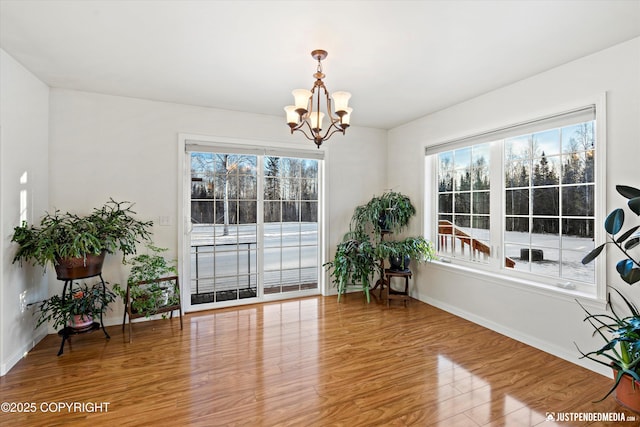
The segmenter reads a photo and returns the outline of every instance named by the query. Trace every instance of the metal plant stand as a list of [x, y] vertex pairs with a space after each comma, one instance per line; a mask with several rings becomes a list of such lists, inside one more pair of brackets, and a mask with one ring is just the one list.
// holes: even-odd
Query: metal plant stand
[[[86, 328], [79, 330], [67, 325], [57, 333], [62, 337], [61, 345], [57, 356], [63, 355], [64, 345], [67, 340], [70, 342], [70, 336], [92, 332], [101, 328], [103, 331], [106, 339], [111, 339], [104, 327], [102, 315], [102, 311], [100, 311], [99, 323], [94, 321], [91, 325]], [[62, 303], [64, 304], [68, 288], [68, 297], [73, 299], [73, 281], [79, 279], [84, 279], [98, 276], [102, 285], [103, 295], [106, 295], [106, 285], [101, 273], [80, 277], [76, 277], [73, 279], [63, 279], [58, 276], [58, 280], [64, 280], [64, 285], [62, 293]]]

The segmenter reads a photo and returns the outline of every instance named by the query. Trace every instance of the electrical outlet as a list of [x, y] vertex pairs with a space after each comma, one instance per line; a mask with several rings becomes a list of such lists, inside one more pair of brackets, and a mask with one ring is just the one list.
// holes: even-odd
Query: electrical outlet
[[171, 216], [159, 216], [158, 223], [161, 226], [171, 226], [172, 224], [172, 220]]
[[27, 303], [27, 292], [26, 290], [19, 294], [19, 296], [20, 312], [23, 313], [29, 309], [34, 303]]

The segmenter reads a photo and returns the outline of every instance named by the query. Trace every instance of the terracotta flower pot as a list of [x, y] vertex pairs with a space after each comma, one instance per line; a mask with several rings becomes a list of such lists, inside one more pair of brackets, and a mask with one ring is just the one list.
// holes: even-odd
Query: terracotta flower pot
[[68, 325], [75, 330], [79, 331], [89, 329], [93, 324], [93, 317], [88, 314], [81, 315], [73, 315]]
[[101, 273], [104, 260], [106, 253], [102, 252], [100, 255], [88, 254], [86, 256], [86, 262], [84, 258], [74, 258], [58, 259], [55, 268], [58, 280], [72, 280], [95, 276]]
[[[625, 374], [621, 379], [620, 382], [614, 392], [616, 401], [621, 405], [637, 413], [640, 413], [640, 382], [636, 381], [630, 376]], [[616, 378], [618, 371], [614, 370], [614, 379]]]

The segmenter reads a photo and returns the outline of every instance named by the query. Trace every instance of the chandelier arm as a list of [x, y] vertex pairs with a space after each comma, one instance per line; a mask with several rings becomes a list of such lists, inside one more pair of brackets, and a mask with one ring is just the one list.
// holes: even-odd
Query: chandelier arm
[[[314, 109], [314, 96], [316, 95], [316, 91], [317, 83], [315, 83], [311, 90], [310, 89], [311, 94], [309, 98], [308, 105], [308, 111], [305, 117], [309, 117], [311, 113]], [[318, 94], [319, 96], [319, 92], [318, 90]]]
[[301, 130], [301, 129], [304, 125], [307, 119], [303, 118], [307, 115], [303, 115], [302, 117], [301, 115], [300, 121], [297, 125], [291, 128], [291, 133], [293, 133], [295, 131]]
[[[318, 119], [316, 122], [318, 126], [319, 128], [321, 124], [319, 119], [320, 107], [320, 102], [321, 92], [322, 91], [318, 90], [316, 106], [317, 110], [315, 113], [316, 113]], [[321, 86], [324, 91], [326, 97], [326, 89], [324, 88], [324, 84], [321, 85], [323, 86]], [[321, 79], [320, 82], [322, 83]]]
[[332, 110], [332, 102], [330, 98], [329, 93], [325, 87], [325, 93], [327, 101], [327, 112], [328, 117], [332, 124], [338, 122], [336, 121], [340, 121], [339, 117], [334, 116], [334, 112]]
[[336, 133], [340, 133], [345, 134], [345, 130], [339, 127], [334, 123], [327, 129], [327, 131], [325, 134], [322, 138], [322, 142], [329, 140], [332, 135]]
[[[329, 92], [323, 82], [319, 79], [320, 83], [315, 86], [321, 87], [324, 93], [326, 99], [327, 105], [327, 118], [332, 122], [330, 123], [335, 123], [341, 120], [339, 116], [335, 115], [332, 108], [332, 101], [330, 97]], [[318, 107], [319, 109], [320, 97], [320, 91], [318, 91]]]
[[294, 128], [292, 128], [291, 133], [293, 134], [294, 131], [298, 131], [302, 133], [308, 140], [313, 141], [315, 142], [315, 138], [308, 135], [304, 127], [305, 122], [311, 134], [311, 135], [315, 135], [308, 121], [306, 120], [302, 120], [302, 121], [299, 125]]

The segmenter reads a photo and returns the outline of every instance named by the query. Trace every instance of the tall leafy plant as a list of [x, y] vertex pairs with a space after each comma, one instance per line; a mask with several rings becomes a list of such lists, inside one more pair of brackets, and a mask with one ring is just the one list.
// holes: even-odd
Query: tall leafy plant
[[[614, 384], [602, 400], [616, 390], [625, 375], [632, 377], [635, 381], [640, 381], [640, 313], [635, 305], [631, 302], [618, 290], [613, 288], [626, 307], [628, 314], [624, 316], [619, 315], [615, 309], [609, 296], [607, 306], [609, 313], [592, 314], [578, 302], [586, 314], [585, 320], [594, 328], [594, 335], [598, 335], [605, 341], [605, 345], [598, 349], [590, 352], [583, 352], [578, 348], [582, 356], [602, 365], [613, 368], [616, 374]], [[582, 264], [588, 264], [601, 255], [606, 247], [612, 245], [620, 250], [625, 257], [616, 264], [616, 270], [623, 281], [630, 285], [637, 283], [640, 279], [640, 258], [632, 256], [632, 251], [640, 245], [639, 225], [632, 226], [623, 231], [625, 220], [625, 211], [621, 208], [615, 208], [605, 219], [604, 228], [607, 233], [607, 241], [592, 250], [582, 260]], [[631, 186], [619, 185], [615, 187], [619, 194], [628, 199], [627, 206], [635, 215], [640, 215], [640, 190]]]
[[619, 316], [609, 298], [607, 306], [611, 313], [593, 314], [578, 302], [586, 314], [585, 320], [594, 328], [594, 333], [600, 336], [605, 342], [604, 346], [596, 350], [585, 353], [578, 349], [582, 356], [604, 366], [612, 368], [615, 372], [615, 380], [613, 385], [601, 401], [607, 397], [617, 388], [625, 374], [631, 376], [635, 381], [640, 381], [640, 314], [636, 306], [627, 299], [618, 290], [614, 289], [624, 302], [629, 312], [627, 316]]
[[409, 197], [398, 192], [386, 192], [379, 196], [374, 196], [367, 204], [356, 207], [352, 216], [350, 227], [352, 231], [361, 232], [366, 232], [369, 225], [375, 234], [379, 235], [384, 231], [395, 233], [399, 232], [408, 225], [409, 220], [415, 215], [416, 210]]
[[330, 276], [338, 286], [356, 283], [361, 283], [367, 286], [370, 284], [370, 279], [374, 272], [376, 267], [376, 260], [374, 248], [368, 236], [358, 233], [350, 232], [344, 235], [343, 241], [337, 245], [334, 259], [324, 265], [330, 272]]
[[356, 207], [351, 218], [349, 230], [337, 246], [333, 260], [324, 264], [328, 270], [334, 284], [339, 287], [347, 284], [351, 285], [360, 283], [364, 288], [368, 288], [372, 278], [377, 271], [382, 278], [383, 272], [383, 264], [382, 260], [390, 255], [408, 255], [412, 258], [420, 261], [433, 258], [434, 250], [430, 242], [422, 237], [409, 237], [397, 242], [383, 240], [382, 236], [389, 232], [398, 232], [408, 225], [410, 219], [417, 212], [409, 197], [397, 192], [386, 192], [380, 196], [373, 197], [368, 203]]
[[[605, 220], [604, 227], [608, 235], [608, 240], [604, 243], [593, 249], [582, 261], [583, 264], [588, 264], [598, 257], [608, 245], [614, 245], [624, 254], [625, 258], [619, 261], [616, 266], [616, 269], [622, 279], [627, 283], [631, 285], [640, 281], [640, 258], [632, 256], [630, 251], [634, 248], [640, 245], [640, 234], [638, 231], [640, 225], [633, 226], [622, 232], [625, 220], [625, 211], [621, 208], [617, 208], [610, 213]], [[619, 185], [615, 187], [619, 194], [628, 199], [627, 205], [632, 212], [640, 216], [640, 190], [633, 187], [623, 185]]]
[[379, 259], [389, 258], [391, 262], [394, 257], [401, 270], [408, 268], [405, 264], [406, 258], [415, 260], [418, 262], [423, 262], [435, 258], [435, 249], [431, 243], [422, 236], [412, 236], [396, 241], [380, 241], [376, 248], [376, 254]]

